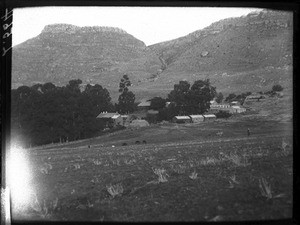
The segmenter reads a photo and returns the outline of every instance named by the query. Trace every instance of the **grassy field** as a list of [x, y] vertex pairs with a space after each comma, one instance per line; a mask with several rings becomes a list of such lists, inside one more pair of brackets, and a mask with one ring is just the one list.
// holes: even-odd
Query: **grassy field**
[[[97, 221], [211, 221], [281, 219], [292, 217], [293, 193], [292, 187], [293, 175], [292, 122], [282, 122], [271, 120], [238, 117], [233, 119], [200, 124], [161, 124], [135, 130], [125, 130], [97, 138], [59, 145], [50, 145], [28, 150], [32, 174], [31, 186], [33, 193], [27, 206], [14, 214], [14, 219], [19, 220], [32, 219], [36, 220]], [[148, 144], [134, 144], [137, 140], [141, 142], [145, 140]], [[247, 128], [250, 128], [251, 135], [247, 137]], [[127, 146], [121, 145], [127, 142]]]

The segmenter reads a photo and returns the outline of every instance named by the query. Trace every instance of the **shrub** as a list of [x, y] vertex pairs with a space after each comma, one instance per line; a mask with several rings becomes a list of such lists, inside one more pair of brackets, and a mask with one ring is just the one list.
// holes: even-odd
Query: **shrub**
[[276, 86], [275, 84], [272, 88], [272, 91], [277, 92], [279, 92], [283, 90], [283, 87], [281, 85], [277, 84]]
[[229, 118], [232, 114], [226, 111], [221, 111], [223, 110], [219, 111], [219, 112], [215, 114], [217, 118]]

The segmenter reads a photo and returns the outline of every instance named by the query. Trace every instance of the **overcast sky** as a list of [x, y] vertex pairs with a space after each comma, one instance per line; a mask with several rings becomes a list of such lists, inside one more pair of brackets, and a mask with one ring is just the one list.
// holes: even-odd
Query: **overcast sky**
[[110, 7], [36, 7], [32, 8], [24, 8], [14, 9], [13, 16], [13, 26], [12, 30], [13, 34], [13, 46], [21, 43], [40, 34], [43, 28], [48, 24], [61, 23], [65, 23], [80, 26], [106, 26], [119, 27], [148, 45], [177, 38], [188, 34], [192, 32], [210, 25], [212, 23], [225, 18], [241, 16], [260, 9], [254, 8], [222, 8], [200, 7]]

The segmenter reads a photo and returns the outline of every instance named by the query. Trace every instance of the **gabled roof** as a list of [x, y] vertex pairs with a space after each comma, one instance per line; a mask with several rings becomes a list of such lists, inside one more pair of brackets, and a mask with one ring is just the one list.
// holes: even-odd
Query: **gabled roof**
[[190, 117], [188, 116], [175, 116], [176, 119], [186, 119], [190, 120]]
[[262, 98], [262, 95], [250, 95], [245, 98], [247, 99], [251, 99]]
[[243, 107], [237, 106], [230, 106], [235, 109], [239, 109]]
[[210, 114], [206, 115], [202, 115], [206, 118], [212, 118], [217, 117], [213, 114]]
[[203, 115], [188, 115], [193, 119], [200, 118], [204, 118]]
[[110, 118], [115, 119], [119, 117], [121, 115], [117, 113], [101, 113], [95, 118], [108, 118], [106, 119]]
[[156, 110], [148, 110], [147, 113], [150, 114], [158, 114], [160, 112]]
[[138, 103], [138, 107], [150, 107], [151, 103], [151, 101], [146, 101], [148, 102], [141, 102], [139, 105]]

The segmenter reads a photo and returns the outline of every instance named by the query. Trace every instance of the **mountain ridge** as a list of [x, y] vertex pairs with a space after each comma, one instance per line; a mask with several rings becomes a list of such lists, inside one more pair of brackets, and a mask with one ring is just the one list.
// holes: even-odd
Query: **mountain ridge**
[[166, 95], [176, 82], [186, 79], [192, 82], [197, 79], [209, 78], [217, 85], [217, 89], [224, 92], [248, 90], [255, 91], [279, 82], [290, 87], [292, 70], [292, 13], [276, 11], [263, 10], [240, 17], [229, 18], [213, 23], [206, 27], [179, 38], [147, 46], [141, 41], [120, 28], [108, 27], [82, 27], [66, 24], [57, 24], [47, 25], [40, 35], [13, 48], [12, 83], [29, 85], [38, 82], [52, 82], [58, 85], [63, 85], [71, 79], [82, 79], [84, 83], [99, 83], [108, 89], [114, 99], [116, 99], [119, 80], [124, 73], [128, 74], [133, 85], [132, 90], [136, 92], [137, 98], [151, 97], [159, 95]]

